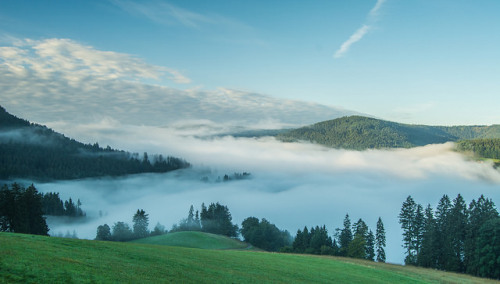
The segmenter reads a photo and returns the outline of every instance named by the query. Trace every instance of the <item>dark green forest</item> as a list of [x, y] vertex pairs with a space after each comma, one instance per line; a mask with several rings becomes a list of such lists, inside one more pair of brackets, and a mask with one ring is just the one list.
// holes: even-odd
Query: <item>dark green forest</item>
[[409, 195], [403, 204], [399, 216], [399, 222], [403, 230], [403, 246], [406, 251], [405, 264], [463, 273], [484, 277], [500, 279], [500, 217], [492, 200], [481, 195], [477, 200], [472, 200], [468, 207], [460, 193], [453, 201], [445, 194], [440, 200], [434, 211], [430, 204], [425, 207], [419, 204]]
[[458, 151], [467, 153], [469, 152], [480, 158], [500, 159], [500, 139], [483, 139], [463, 140], [456, 143], [456, 148]]
[[449, 127], [441, 126], [412, 125], [393, 122], [366, 117], [358, 116], [350, 116], [322, 122], [312, 125], [284, 132], [276, 135], [277, 139], [287, 142], [306, 141], [334, 148], [358, 150], [388, 148], [407, 148], [451, 141], [456, 141], [464, 139], [485, 138], [500, 138], [500, 125], [484, 126], [453, 126]]
[[9, 189], [8, 185], [3, 185], [0, 189], [0, 231], [41, 235], [48, 235], [49, 229], [46, 222], [42, 206], [42, 194], [39, 193], [33, 184], [26, 188], [14, 182]]
[[96, 143], [92, 145], [78, 142], [41, 125], [31, 123], [25, 120], [16, 117], [8, 113], [0, 105], [0, 179], [6, 180], [18, 178], [24, 178], [36, 180], [51, 180], [74, 179], [91, 177], [112, 176], [131, 174], [155, 172], [166, 172], [183, 168], [190, 167], [189, 163], [181, 159], [173, 157], [164, 157], [160, 155], [148, 156], [147, 152], [140, 156], [136, 153], [132, 154], [124, 151], [115, 150], [110, 147], [102, 148]]

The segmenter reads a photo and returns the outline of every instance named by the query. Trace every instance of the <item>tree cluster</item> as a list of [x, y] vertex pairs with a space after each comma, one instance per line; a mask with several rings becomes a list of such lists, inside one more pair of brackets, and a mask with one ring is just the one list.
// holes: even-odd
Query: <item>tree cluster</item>
[[329, 255], [342, 256], [371, 260], [375, 260], [379, 262], [385, 262], [385, 248], [386, 244], [385, 237], [385, 230], [381, 218], [378, 219], [376, 232], [375, 236], [362, 219], [351, 225], [350, 217], [347, 213], [343, 221], [344, 228], [336, 228], [336, 236], [332, 239], [328, 234], [326, 226], [321, 226], [311, 227], [310, 231], [306, 226], [303, 230], [298, 230], [297, 234], [293, 243], [292, 252], [301, 253]]
[[467, 206], [463, 197], [459, 194], [452, 202], [446, 194], [441, 198], [435, 210], [433, 210], [430, 204], [424, 209], [422, 205], [416, 203], [410, 195], [404, 202], [399, 215], [399, 222], [403, 230], [403, 245], [406, 250], [406, 264], [464, 273], [483, 277], [500, 278], [500, 218], [493, 202], [482, 195]]
[[82, 204], [79, 198], [75, 204], [71, 199], [64, 201], [59, 198], [59, 193], [50, 192], [41, 195], [42, 197], [42, 209], [44, 215], [61, 216], [78, 217], [83, 217], [87, 214], [80, 208]]
[[264, 218], [260, 221], [255, 217], [247, 217], [242, 223], [242, 227], [240, 232], [245, 242], [252, 244], [254, 246], [267, 251], [279, 251], [283, 248], [292, 245], [292, 238], [289, 232], [285, 230], [283, 231], [279, 229], [273, 224]]
[[232, 217], [227, 206], [221, 204], [217, 202], [218, 203], [211, 203], [207, 208], [203, 202], [201, 206], [201, 211], [194, 212], [194, 207], [191, 205], [187, 218], [180, 221], [178, 225], [174, 225], [171, 231], [200, 231], [232, 237], [238, 237], [238, 226], [232, 223]]
[[37, 190], [33, 184], [26, 188], [14, 182], [9, 189], [8, 185], [3, 185], [0, 190], [0, 231], [42, 235], [48, 235], [49, 228], [43, 215], [42, 202], [42, 195]]
[[[127, 223], [119, 221], [114, 224], [112, 228], [111, 228], [106, 224], [98, 226], [96, 236], [96, 240], [111, 241], [115, 241], [124, 242], [147, 237], [151, 235], [148, 228], [149, 224], [149, 215], [142, 209], [138, 209], [136, 213], [133, 216], [133, 227], [131, 228]], [[164, 234], [164, 230], [165, 229], [161, 230], [161, 225], [158, 223], [154, 230], [155, 234]]]

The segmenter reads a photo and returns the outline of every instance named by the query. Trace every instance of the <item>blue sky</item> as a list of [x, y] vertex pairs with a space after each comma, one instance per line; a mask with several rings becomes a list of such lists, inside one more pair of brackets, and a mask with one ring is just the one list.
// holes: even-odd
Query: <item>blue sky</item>
[[[266, 95], [279, 99], [300, 100], [348, 109], [399, 122], [433, 124], [500, 124], [500, 36], [500, 1], [464, 1], [460, 0], [412, 1], [390, 0], [329, 1], [141, 1], [112, 0], [108, 1], [0, 1], [0, 42], [3, 47], [14, 46], [17, 40], [41, 41], [51, 39], [64, 39], [96, 50], [128, 55], [152, 66], [162, 67], [167, 76], [140, 76], [140, 82], [183, 90], [201, 90], [210, 91], [222, 88]], [[0, 62], [12, 64], [3, 52]]]

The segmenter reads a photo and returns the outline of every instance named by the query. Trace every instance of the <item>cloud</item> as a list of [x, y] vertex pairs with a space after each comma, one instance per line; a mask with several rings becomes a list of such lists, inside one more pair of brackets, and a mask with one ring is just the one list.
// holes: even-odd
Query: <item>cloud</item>
[[165, 73], [170, 74], [173, 81], [179, 83], [190, 83], [189, 79], [174, 69], [150, 65], [139, 59], [127, 54], [108, 51], [101, 51], [89, 46], [84, 45], [68, 39], [54, 39], [34, 40], [29, 39], [16, 41], [13, 46], [0, 46], [0, 66], [4, 67], [3, 71], [8, 71], [16, 76], [26, 76], [30, 74], [43, 79], [53, 79], [62, 77], [69, 84], [75, 86], [89, 79], [107, 80], [122, 79], [134, 80], [143, 79], [158, 79]]
[[311, 103], [273, 98], [267, 95], [224, 88], [213, 90], [193, 89], [181, 90], [159, 85], [150, 85], [142, 83], [143, 79], [155, 79], [165, 75], [175, 82], [182, 83], [190, 83], [189, 79], [176, 70], [170, 68], [150, 65], [137, 58], [127, 54], [99, 50], [67, 39], [48, 39], [39, 41], [27, 39], [17, 41], [9, 46], [0, 46], [0, 89], [2, 96], [2, 104], [8, 111], [31, 121], [41, 123], [63, 120], [68, 122], [85, 123], [95, 122], [107, 117], [126, 124], [167, 125], [181, 120], [210, 121], [221, 124], [237, 124], [256, 128], [265, 124], [280, 127], [294, 125], [303, 125], [355, 113], [351, 111]]
[[[371, 25], [365, 24], [353, 33], [349, 38], [349, 39], [342, 43], [339, 49], [335, 53], [333, 57], [336, 59], [343, 57], [347, 53], [351, 46], [353, 44], [359, 41], [372, 29]], [[378, 12], [382, 6], [387, 0], [377, 0], [375, 5], [370, 11], [368, 15], [369, 17], [369, 21], [373, 23], [377, 20]]]
[[372, 9], [371, 11], [370, 9], [369, 15], [373, 17], [378, 15], [378, 12], [383, 4], [385, 4], [383, 3], [387, 1], [385, 0], [377, 0], [376, 4], [375, 5]]
[[370, 27], [366, 25], [363, 25], [362, 27], [358, 29], [355, 33], [351, 35], [349, 39], [343, 43], [339, 49], [335, 52], [334, 57], [335, 58], [339, 58], [343, 56], [349, 49], [351, 45], [357, 42], [362, 39], [365, 34], [369, 31]]

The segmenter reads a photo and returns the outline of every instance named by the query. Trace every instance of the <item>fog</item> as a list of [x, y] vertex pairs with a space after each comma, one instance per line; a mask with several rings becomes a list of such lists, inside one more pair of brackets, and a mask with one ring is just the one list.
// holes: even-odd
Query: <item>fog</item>
[[[188, 133], [177, 128], [162, 128], [143, 126], [126, 126], [110, 120], [94, 124], [72, 126], [54, 122], [50, 127], [89, 144], [94, 142], [129, 151], [167, 154], [183, 158], [193, 164], [193, 168], [164, 174], [147, 174], [116, 178], [93, 179], [40, 184], [35, 185], [42, 192], [60, 192], [61, 198], [81, 199], [88, 221], [82, 224], [69, 224], [50, 222], [51, 234], [57, 234], [76, 231], [78, 238], [95, 238], [97, 226], [106, 223], [111, 226], [116, 222], [123, 221], [132, 225], [132, 217], [137, 209], [143, 209], [149, 214], [151, 230], [158, 221], [168, 229], [187, 215], [190, 205], [200, 208], [201, 203], [219, 202], [229, 207], [234, 222], [240, 225], [244, 218], [251, 216], [267, 219], [282, 229], [287, 229], [293, 235], [305, 226], [326, 225], [330, 234], [334, 235], [336, 227], [341, 227], [345, 214], [349, 213], [352, 223], [362, 218], [374, 232], [379, 215], [384, 221], [387, 237], [387, 258], [388, 262], [403, 263], [403, 255], [401, 231], [397, 219], [401, 205], [408, 195], [412, 195], [417, 203], [436, 205], [442, 195], [447, 194], [453, 199], [458, 193], [462, 194], [468, 203], [482, 194], [500, 204], [500, 172], [493, 169], [491, 164], [471, 161], [452, 150], [453, 143], [426, 146], [411, 149], [352, 151], [330, 149], [307, 143], [282, 143], [270, 137], [256, 139], [225, 137], [201, 139], [193, 128]], [[251, 173], [251, 179], [216, 183], [217, 176], [245, 171]], [[209, 182], [200, 181], [205, 176], [209, 177]]]

